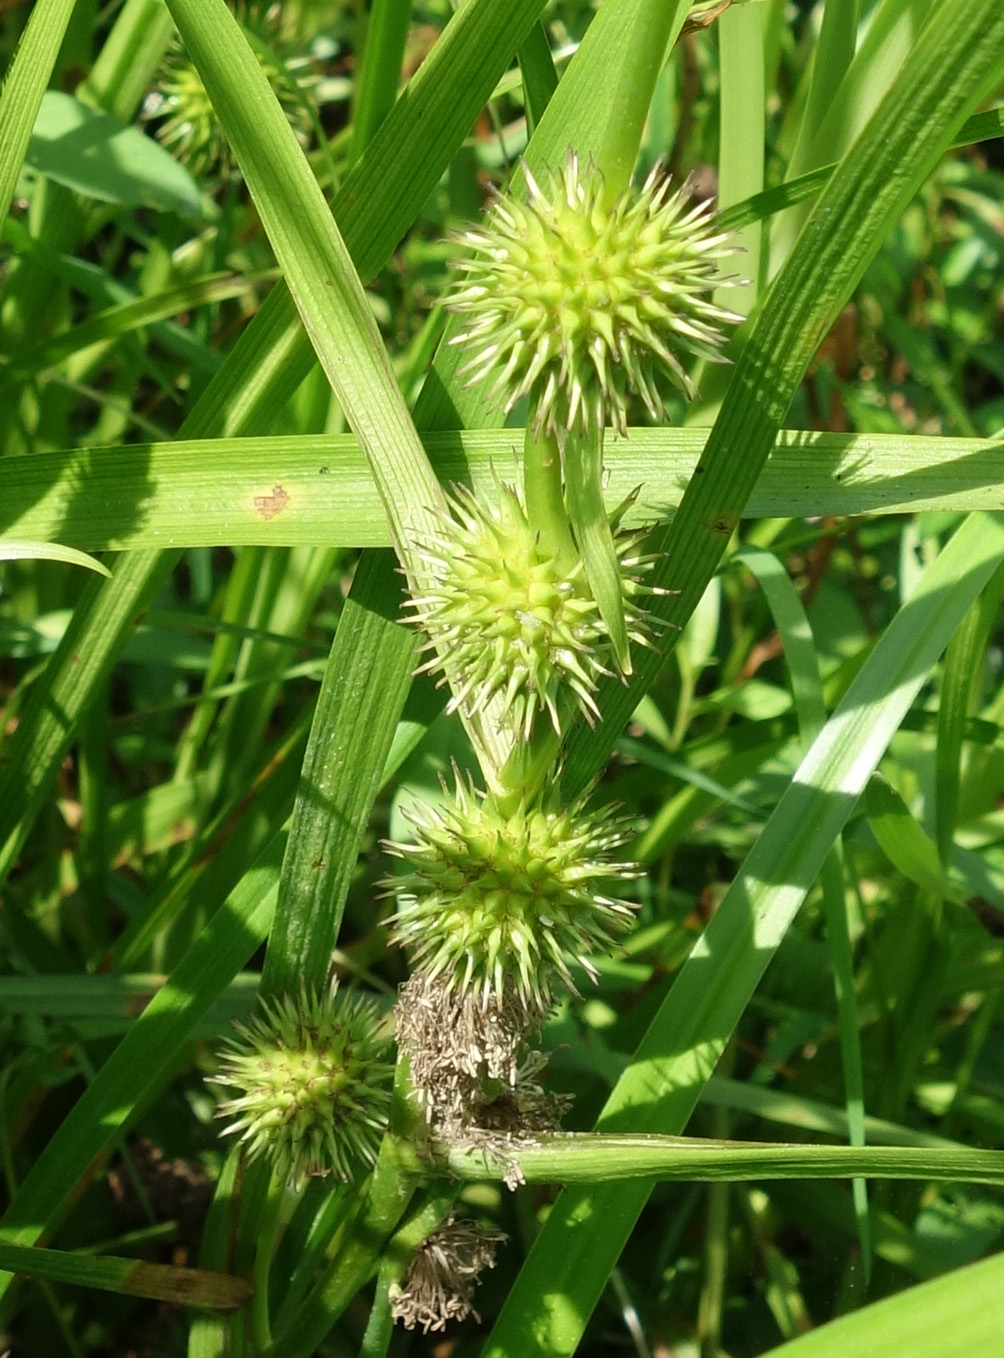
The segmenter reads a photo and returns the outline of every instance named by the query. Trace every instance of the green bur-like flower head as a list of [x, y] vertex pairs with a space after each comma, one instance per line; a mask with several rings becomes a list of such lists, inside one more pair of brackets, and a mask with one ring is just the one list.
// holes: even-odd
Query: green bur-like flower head
[[[424, 568], [417, 595], [407, 603], [437, 653], [421, 669], [444, 668], [454, 691], [448, 708], [476, 716], [498, 695], [514, 728], [528, 741], [538, 712], [547, 711], [556, 731], [560, 731], [559, 696], [569, 690], [590, 722], [600, 715], [593, 696], [599, 676], [611, 673], [607, 663], [611, 658], [608, 634], [579, 557], [570, 564], [547, 549], [530, 523], [523, 502], [514, 488], [498, 483], [496, 504], [483, 507], [465, 487], [455, 487], [436, 537], [419, 547]], [[629, 635], [637, 644], [650, 645], [650, 615], [634, 601], [648, 590], [641, 580], [653, 561], [640, 551], [643, 533], [621, 532], [615, 535]]]
[[574, 991], [568, 960], [575, 959], [595, 977], [588, 953], [609, 950], [611, 939], [631, 915], [630, 906], [601, 892], [603, 884], [637, 875], [632, 866], [609, 861], [609, 854], [627, 838], [624, 827], [578, 804], [551, 811], [538, 804], [503, 813], [494, 800], [459, 782], [455, 796], [440, 809], [425, 808], [412, 814], [417, 843], [386, 846], [404, 861], [407, 870], [392, 882], [400, 907], [392, 921], [395, 937], [406, 949], [414, 965], [430, 978], [442, 977], [461, 994], [471, 993], [486, 1003], [514, 993], [534, 1014], [547, 1009], [555, 979]]
[[467, 319], [466, 329], [453, 342], [469, 345], [474, 354], [461, 370], [475, 382], [494, 376], [489, 393], [508, 413], [522, 397], [528, 397], [535, 429], [560, 437], [565, 430], [580, 432], [610, 424], [621, 435], [626, 430], [628, 393], [635, 391], [654, 420], [665, 418], [664, 380], [692, 399], [696, 391], [680, 357], [694, 354], [719, 363], [720, 327], [742, 318], [714, 304], [711, 291], [732, 281], [719, 277], [718, 261], [735, 252], [728, 235], [716, 230], [708, 203], [691, 204], [685, 192], [674, 191], [657, 166], [640, 191], [632, 189], [606, 206], [603, 177], [591, 163], [583, 173], [576, 156], [570, 153], [560, 175], [550, 175], [543, 190], [524, 166], [526, 202], [505, 195], [495, 201], [483, 226], [466, 231], [456, 239], [470, 254], [457, 263], [466, 276], [447, 297], [447, 305]]
[[378, 1035], [379, 1017], [366, 999], [338, 995], [335, 983], [317, 998], [303, 990], [299, 997], [261, 1003], [263, 1012], [246, 1025], [236, 1024], [239, 1037], [229, 1044], [214, 1082], [238, 1092], [220, 1104], [219, 1116], [231, 1119], [223, 1134], [237, 1133], [250, 1158], [266, 1157], [279, 1177], [299, 1182], [306, 1176], [333, 1173], [347, 1180], [356, 1161], [372, 1163], [387, 1119], [393, 1067], [383, 1056], [385, 1041]]
[[[161, 119], [155, 134], [162, 144], [188, 166], [198, 178], [218, 169], [224, 178], [232, 172], [231, 154], [214, 108], [199, 75], [178, 42], [167, 53], [156, 91], [145, 101], [145, 117]], [[245, 3], [235, 6], [235, 13], [299, 143], [306, 148], [313, 130], [304, 93], [318, 80], [310, 58], [301, 57], [284, 29], [280, 6]]]

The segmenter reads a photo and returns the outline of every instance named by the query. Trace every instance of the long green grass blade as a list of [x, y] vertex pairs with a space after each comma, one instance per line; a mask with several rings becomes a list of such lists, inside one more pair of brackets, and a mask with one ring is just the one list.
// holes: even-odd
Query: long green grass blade
[[546, 33], [539, 22], [531, 30], [518, 52], [529, 129], [531, 136], [543, 115], [549, 101], [557, 87], [558, 80]]
[[299, 145], [241, 28], [222, 0], [166, 0], [229, 139], [313, 347], [362, 446], [379, 488], [400, 559], [412, 568], [415, 539], [433, 532], [432, 512], [440, 499], [439, 488], [407, 411], [349, 251]]
[[251, 1296], [251, 1284], [244, 1279], [205, 1269], [185, 1268], [107, 1256], [94, 1257], [55, 1250], [0, 1244], [0, 1269], [39, 1278], [206, 1309], [229, 1311], [245, 1305]]
[[102, 576], [109, 577], [111, 573], [105, 565], [92, 556], [73, 548], [52, 543], [18, 540], [0, 537], [0, 561], [33, 559], [61, 561], [67, 564], [74, 564], [89, 569]]
[[[772, 553], [745, 547], [735, 556], [755, 574], [768, 601], [783, 647], [798, 716], [801, 748], [804, 754], [825, 724], [826, 712], [819, 667], [810, 624], [798, 594], [781, 562]], [[821, 871], [822, 906], [825, 917], [838, 1012], [848, 1122], [851, 1145], [865, 1146], [864, 1080], [852, 951], [847, 914], [842, 851], [839, 837]], [[854, 1199], [865, 1271], [870, 1271], [871, 1247], [866, 1186], [861, 1179], [854, 1179]]]
[[348, 888], [355, 870], [359, 842], [366, 827], [411, 680], [415, 638], [398, 624], [399, 598], [383, 599], [383, 583], [392, 565], [383, 553], [367, 555], [359, 565], [352, 592], [342, 613], [320, 691], [295, 806], [281, 882], [280, 905], [262, 973], [265, 993], [294, 992], [302, 980], [320, 986], [327, 975]]
[[[601, 1131], [681, 1132], [734, 1027], [881, 756], [971, 601], [976, 598], [1004, 555], [1004, 519], [978, 515], [969, 517], [924, 575], [916, 593], [899, 612], [811, 748], [649, 1028], [631, 1064], [614, 1089], [597, 1125]], [[510, 1353], [550, 1355], [573, 1353], [610, 1272], [648, 1196], [650, 1185], [567, 1191], [555, 1205], [507, 1299], [485, 1351], [494, 1358]]]
[[[815, 196], [829, 180], [837, 167], [834, 162], [756, 194], [722, 211], [719, 221], [724, 230], [738, 230], [749, 224], [772, 216], [787, 207]], [[1004, 108], [995, 108], [969, 118], [953, 138], [948, 149], [960, 147], [999, 137], [1004, 133]]]
[[920, 1285], [834, 1321], [769, 1352], [763, 1358], [867, 1358], [876, 1353], [900, 1353], [915, 1358], [998, 1358], [1004, 1326], [1004, 1255], [999, 1254]]
[[[859, 8], [858, 0], [843, 0], [843, 3], [825, 3], [819, 35], [813, 53], [808, 94], [800, 124], [800, 141], [808, 141], [814, 136], [830, 107], [854, 56]], [[791, 160], [793, 164], [800, 158], [797, 145]]]
[[[62, 542], [84, 551], [225, 545], [390, 547], [391, 536], [374, 481], [353, 435], [311, 435], [297, 437], [196, 439], [47, 453], [12, 460], [5, 469], [4, 500], [0, 508], [0, 534], [10, 538]], [[741, 511], [744, 519], [860, 516], [941, 511], [995, 510], [1004, 506], [1004, 443], [998, 440], [952, 439], [912, 435], [834, 434], [780, 430], [775, 437], [770, 456]], [[641, 485], [640, 494], [623, 519], [628, 526], [649, 524], [677, 508], [708, 439], [707, 430], [669, 427], [633, 430], [606, 448], [605, 506], [610, 513]], [[512, 454], [512, 431], [452, 431], [422, 434], [424, 446], [442, 480], [469, 483], [481, 501], [492, 503], [497, 492], [492, 470]]]
[[396, 97], [411, 17], [412, 0], [375, 0], [369, 18], [361, 72], [357, 86], [350, 155], [351, 163], [357, 160], [390, 110]]
[[22, 381], [32, 374], [53, 366], [91, 345], [104, 342], [200, 306], [248, 295], [264, 282], [272, 280], [269, 274], [258, 278], [238, 278], [228, 273], [189, 281], [163, 293], [115, 306], [90, 317], [86, 322], [65, 331], [57, 337], [36, 346], [24, 346], [3, 375], [10, 381]]
[[40, 0], [33, 8], [0, 92], [0, 223], [7, 216], [41, 102], [53, 70], [74, 4], [74, 0]]
[[[842, 156], [873, 113], [900, 70], [924, 22], [936, 7], [933, 0], [885, 0], [876, 7], [873, 20], [838, 83], [826, 72], [824, 90], [809, 89], [809, 115], [789, 163], [787, 177], [792, 178]], [[774, 270], [785, 259], [805, 216], [798, 210], [780, 216], [771, 228], [771, 259]], [[834, 62], [833, 76], [846, 63], [848, 36], [839, 32], [847, 16], [842, 13], [820, 38], [820, 58], [825, 65]], [[824, 105], [824, 94], [831, 95]]]

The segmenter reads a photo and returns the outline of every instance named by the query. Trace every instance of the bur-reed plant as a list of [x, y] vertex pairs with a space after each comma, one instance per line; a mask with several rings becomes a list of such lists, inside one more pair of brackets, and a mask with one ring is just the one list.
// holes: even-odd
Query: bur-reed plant
[[[246, 1354], [432, 1351], [444, 1324], [455, 1352], [550, 1355], [697, 1342], [705, 1353], [994, 1352], [999, 1340], [999, 1085], [994, 1057], [1000, 984], [996, 624], [1001, 578], [996, 147], [1003, 20], [992, 0], [707, 6], [652, 0], [471, 0], [461, 8], [374, 2], [370, 18], [300, 2], [253, 9], [320, 68], [296, 134], [287, 117], [296, 74], [219, 0], [131, 0], [93, 23], [60, 0], [5, 14], [0, 179], [6, 198], [0, 428], [5, 456], [5, 751], [0, 769], [2, 1157], [9, 1202], [0, 1231], [1, 1327], [17, 1352]], [[181, 43], [239, 173], [185, 172], [131, 122], [157, 109]], [[224, 1080], [237, 1145], [220, 1144], [212, 1078]], [[382, 1045], [396, 1001], [400, 1049], [394, 1074]], [[111, 581], [65, 569], [100, 551]]]

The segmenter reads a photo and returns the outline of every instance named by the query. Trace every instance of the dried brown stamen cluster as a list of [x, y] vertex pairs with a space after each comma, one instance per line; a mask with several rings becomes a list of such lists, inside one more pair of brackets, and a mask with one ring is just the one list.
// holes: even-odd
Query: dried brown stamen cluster
[[463, 1320], [472, 1314], [480, 1320], [473, 1306], [473, 1297], [481, 1274], [485, 1269], [494, 1267], [496, 1246], [507, 1238], [503, 1233], [487, 1229], [472, 1221], [451, 1219], [427, 1238], [414, 1255], [403, 1283], [394, 1289], [391, 1298], [392, 1316], [409, 1330], [420, 1326], [425, 1333], [442, 1331], [450, 1320]]

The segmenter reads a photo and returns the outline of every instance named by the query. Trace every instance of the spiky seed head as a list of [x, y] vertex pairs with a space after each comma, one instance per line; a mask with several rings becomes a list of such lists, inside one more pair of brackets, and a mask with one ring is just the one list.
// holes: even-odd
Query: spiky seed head
[[[231, 153], [213, 106], [198, 73], [179, 42], [175, 41], [166, 54], [156, 89], [146, 98], [144, 117], [158, 120], [156, 138], [200, 179], [215, 170], [225, 179], [233, 172]], [[306, 148], [313, 130], [304, 95], [318, 80], [312, 59], [301, 55], [284, 23], [281, 6], [240, 2], [234, 9], [261, 67], [299, 143]]]
[[589, 953], [609, 950], [613, 937], [631, 917], [631, 906], [602, 892], [605, 885], [638, 875], [632, 865], [613, 862], [609, 855], [628, 838], [623, 822], [611, 822], [603, 812], [587, 811], [582, 801], [554, 810], [537, 801], [504, 811], [493, 798], [458, 778], [455, 794], [438, 810], [425, 806], [410, 812], [416, 842], [387, 844], [387, 848], [404, 862], [405, 871], [387, 884], [397, 895], [399, 908], [391, 923], [395, 940], [404, 946], [415, 966], [433, 978], [441, 976], [458, 991], [479, 997], [483, 1003], [511, 993], [536, 1013], [549, 1005], [555, 983], [575, 991], [568, 964], [573, 958], [595, 977]]
[[308, 1176], [333, 1174], [348, 1180], [360, 1163], [372, 1164], [387, 1120], [394, 1066], [385, 1058], [386, 1041], [378, 1014], [370, 1002], [355, 995], [339, 995], [336, 981], [318, 996], [302, 989], [300, 995], [261, 1001], [261, 1012], [246, 1025], [236, 1023], [237, 1035], [224, 1049], [220, 1070], [212, 1082], [236, 1092], [219, 1104], [218, 1115], [229, 1120], [222, 1134], [236, 1134], [249, 1158], [267, 1158], [278, 1177], [298, 1183]]
[[657, 165], [640, 190], [630, 189], [607, 206], [602, 175], [591, 162], [584, 168], [570, 152], [560, 173], [546, 175], [542, 188], [524, 165], [526, 202], [509, 195], [497, 197], [484, 223], [454, 237], [467, 254], [456, 263], [464, 276], [451, 289], [445, 303], [467, 321], [455, 341], [469, 347], [472, 355], [461, 370], [474, 382], [490, 379], [489, 397], [509, 412], [521, 398], [528, 397], [535, 429], [561, 438], [565, 430], [581, 432], [609, 424], [621, 435], [626, 429], [628, 394], [635, 392], [654, 421], [666, 418], [665, 382], [692, 399], [697, 393], [683, 363], [690, 355], [721, 363], [722, 326], [739, 322], [740, 316], [714, 304], [711, 292], [736, 281], [719, 276], [719, 261], [736, 251], [728, 234], [717, 229], [709, 203], [692, 204], [686, 191], [675, 190]]
[[[506, 719], [528, 741], [538, 713], [544, 711], [560, 733], [560, 697], [569, 691], [590, 723], [599, 716], [594, 695], [599, 676], [610, 674], [614, 661], [607, 631], [580, 558], [569, 564], [544, 546], [531, 524], [518, 490], [497, 480], [495, 504], [482, 505], [465, 487], [455, 487], [444, 512], [438, 513], [439, 531], [418, 549], [423, 568], [416, 595], [408, 603], [412, 620], [426, 632], [433, 655], [420, 669], [442, 669], [453, 690], [448, 710], [476, 716], [500, 694]], [[642, 533], [620, 530], [615, 536], [629, 637], [638, 644], [651, 647], [652, 617], [637, 599], [649, 591], [643, 577], [655, 559], [642, 554]]]

